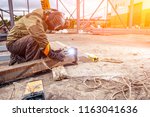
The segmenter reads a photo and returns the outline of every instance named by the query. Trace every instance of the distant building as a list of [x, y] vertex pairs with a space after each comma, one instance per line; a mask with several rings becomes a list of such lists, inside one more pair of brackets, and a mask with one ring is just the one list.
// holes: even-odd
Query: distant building
[[[146, 28], [150, 28], [150, 0], [134, 0], [133, 15], [133, 23], [132, 23], [134, 27]], [[130, 4], [130, 0], [111, 0], [112, 3], [115, 9], [118, 13], [124, 24], [128, 27], [129, 27], [129, 18]], [[119, 28], [123, 27], [123, 26], [119, 20], [118, 16], [116, 14], [112, 8], [111, 13], [111, 17], [110, 19], [111, 23], [111, 27], [118, 28], [119, 26]]]

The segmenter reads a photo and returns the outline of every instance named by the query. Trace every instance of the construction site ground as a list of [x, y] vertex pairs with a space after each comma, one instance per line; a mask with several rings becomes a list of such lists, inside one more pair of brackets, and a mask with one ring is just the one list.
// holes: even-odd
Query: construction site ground
[[[10, 100], [19, 100], [23, 98], [26, 86], [28, 82], [36, 80], [42, 80], [43, 82], [45, 97], [50, 100], [57, 99], [63, 99], [67, 100], [70, 99], [77, 100], [81, 99], [86, 100], [91, 99], [89, 100], [95, 99], [99, 100], [116, 99], [150, 99], [150, 35], [135, 35], [131, 34], [127, 35], [111, 35], [107, 36], [103, 35], [79, 34], [48, 34], [48, 39], [52, 42], [58, 41], [62, 43], [71, 47], [76, 47], [78, 50], [78, 56], [86, 56], [85, 52], [86, 53], [90, 53], [95, 55], [99, 57], [99, 62], [85, 61], [80, 61], [79, 59], [78, 65], [69, 66], [65, 67], [69, 77], [70, 78], [59, 81], [54, 81], [52, 75], [52, 71], [46, 71], [42, 73], [36, 74], [35, 75], [6, 85], [1, 86], [0, 91], [0, 99]], [[6, 44], [5, 42], [1, 42], [0, 45]], [[7, 54], [6, 52], [2, 54]]]

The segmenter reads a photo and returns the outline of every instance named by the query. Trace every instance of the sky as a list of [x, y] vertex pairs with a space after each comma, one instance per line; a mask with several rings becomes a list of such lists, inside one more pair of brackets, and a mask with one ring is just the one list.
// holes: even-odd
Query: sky
[[[98, 6], [100, 4], [101, 0], [85, 0], [85, 17], [88, 18], [89, 18]], [[16, 10], [26, 10], [25, 14], [27, 14], [27, 0], [12, 0], [13, 2], [13, 9]], [[73, 12], [76, 7], [76, 0], [61, 0], [66, 7], [70, 12], [71, 13]], [[106, 4], [107, 4], [105, 0], [99, 9], [93, 17], [103, 17], [103, 19], [106, 15]], [[30, 12], [33, 10], [37, 8], [41, 8], [41, 5], [40, 0], [29, 0]], [[8, 0], [0, 0], [0, 8], [2, 9], [7, 10], [9, 9], [8, 6]], [[70, 16], [68, 12], [66, 10], [59, 1], [59, 8], [58, 6], [59, 11], [60, 11], [64, 12], [66, 17], [69, 17]], [[56, 0], [49, 0], [52, 8], [56, 8]], [[80, 8], [81, 14], [80, 12], [81, 19], [83, 15], [83, 6], [82, 2]], [[23, 12], [14, 12], [14, 14], [19, 15], [23, 15]], [[9, 15], [5, 14], [4, 15], [5, 18], [9, 18]], [[73, 15], [74, 18], [76, 18], [76, 11]], [[110, 12], [110, 9], [109, 10]]]

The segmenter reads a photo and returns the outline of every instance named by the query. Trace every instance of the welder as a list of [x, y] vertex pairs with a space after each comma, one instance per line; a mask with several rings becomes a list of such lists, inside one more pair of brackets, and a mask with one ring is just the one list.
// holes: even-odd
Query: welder
[[56, 59], [59, 61], [63, 61], [64, 57], [64, 55], [59, 51], [54, 51], [51, 47], [50, 43], [47, 38], [46, 34], [46, 30], [57, 30], [60, 28], [64, 27], [65, 23], [64, 13], [63, 15], [63, 13], [53, 9], [47, 10], [37, 9], [30, 13], [24, 16], [19, 20], [15, 23], [14, 27], [12, 28], [8, 34], [6, 45], [8, 50], [11, 54], [10, 58], [10, 62], [9, 65], [13, 65], [16, 63], [21, 63], [33, 60], [36, 60], [46, 56], [52, 58], [52, 59]]

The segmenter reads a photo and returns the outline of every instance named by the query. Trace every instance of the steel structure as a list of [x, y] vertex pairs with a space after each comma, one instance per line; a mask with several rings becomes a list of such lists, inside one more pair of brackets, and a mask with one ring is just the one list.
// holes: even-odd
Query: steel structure
[[[83, 21], [85, 18], [84, 14], [85, 16], [85, 4], [86, 0], [82, 0], [80, 1], [81, 0], [76, 0], [76, 8], [71, 14], [70, 12], [65, 5], [62, 0], [56, 0], [56, 6], [57, 10], [59, 6], [59, 1], [68, 13], [69, 13], [70, 17], [68, 18], [73, 18], [74, 19], [73, 15], [77, 9], [77, 15], [76, 13], [77, 21], [77, 32], [79, 32], [80, 26], [80, 5], [82, 1], [83, 3], [83, 7], [82, 5], [83, 9]], [[125, 29], [126, 27], [126, 26], [122, 20], [120, 16], [113, 5], [111, 1], [112, 0], [107, 0], [107, 7], [106, 5], [107, 8], [106, 13], [106, 17], [107, 19], [108, 11], [108, 4], [110, 4], [112, 9], [114, 10], [117, 15], [119, 20]], [[84, 29], [89, 22], [88, 21], [90, 21], [98, 10], [102, 4], [105, 0], [101, 0], [99, 5], [97, 6], [99, 7], [96, 7], [95, 11], [94, 11], [88, 20], [83, 27], [82, 29]], [[133, 13], [132, 15], [133, 11], [133, 7], [131, 7], [130, 13], [131, 11], [130, 16], [130, 25], [132, 28], [132, 17]], [[133, 6], [133, 0], [130, 1], [132, 1], [131, 3]]]
[[[11, 29], [14, 25], [14, 15], [15, 17], [13, 7], [13, 1], [12, 0], [8, 0], [9, 10], [9, 12], [6, 12], [10, 14]], [[27, 10], [29, 14], [30, 11], [29, 4], [29, 0], [26, 0], [27, 4]], [[2, 10], [1, 11], [2, 13]], [[4, 10], [3, 9], [3, 11], [4, 11]], [[24, 13], [24, 10], [23, 11]], [[3, 13], [2, 14], [3, 16]]]
[[130, 0], [130, 13], [129, 11], [130, 15], [129, 13], [130, 16], [129, 19], [130, 17], [129, 22], [129, 27], [132, 28], [133, 22], [133, 10], [134, 4], [134, 0]]
[[30, 12], [29, 1], [30, 0], [27, 0], [27, 4], [28, 14]]
[[13, 9], [13, 5], [12, 0], [8, 0], [9, 6], [10, 17], [11, 27], [11, 29], [14, 25], [14, 18]]
[[[70, 16], [69, 18], [76, 19], [73, 17], [73, 13], [74, 15], [75, 11], [77, 11], [76, 14], [77, 28], [77, 32], [79, 31], [80, 27], [80, 19], [81, 21], [80, 17], [81, 19], [80, 12], [80, 5], [82, 1], [83, 7], [82, 5], [83, 9], [83, 16], [82, 18], [84, 21], [85, 17], [85, 4], [86, 0], [76, 0], [76, 7], [73, 11], [72, 13], [68, 10], [63, 1], [64, 0], [54, 0], [56, 3], [56, 9], [60, 10], [59, 9], [59, 6], [60, 4], [64, 7], [66, 11]], [[108, 9], [108, 4], [110, 4], [112, 9], [114, 10], [118, 17], [121, 23], [124, 27], [125, 29], [126, 27], [124, 23], [120, 17], [120, 16], [113, 5], [111, 1], [112, 0], [107, 0], [107, 4], [106, 17], [107, 19]], [[14, 25], [13, 15], [13, 11], [12, 0], [8, 0], [9, 4], [9, 9], [11, 21], [11, 25]], [[98, 10], [102, 4], [105, 0], [101, 0], [99, 5], [97, 6], [95, 10], [91, 15], [87, 22], [85, 23], [85, 27], [88, 22], [89, 21], [93, 18], [94, 15]], [[132, 23], [133, 7], [133, 0], [131, 0], [130, 15], [130, 27], [132, 27]], [[27, 5], [28, 11], [29, 13], [29, 0], [27, 0]], [[84, 26], [83, 27], [84, 29]]]

